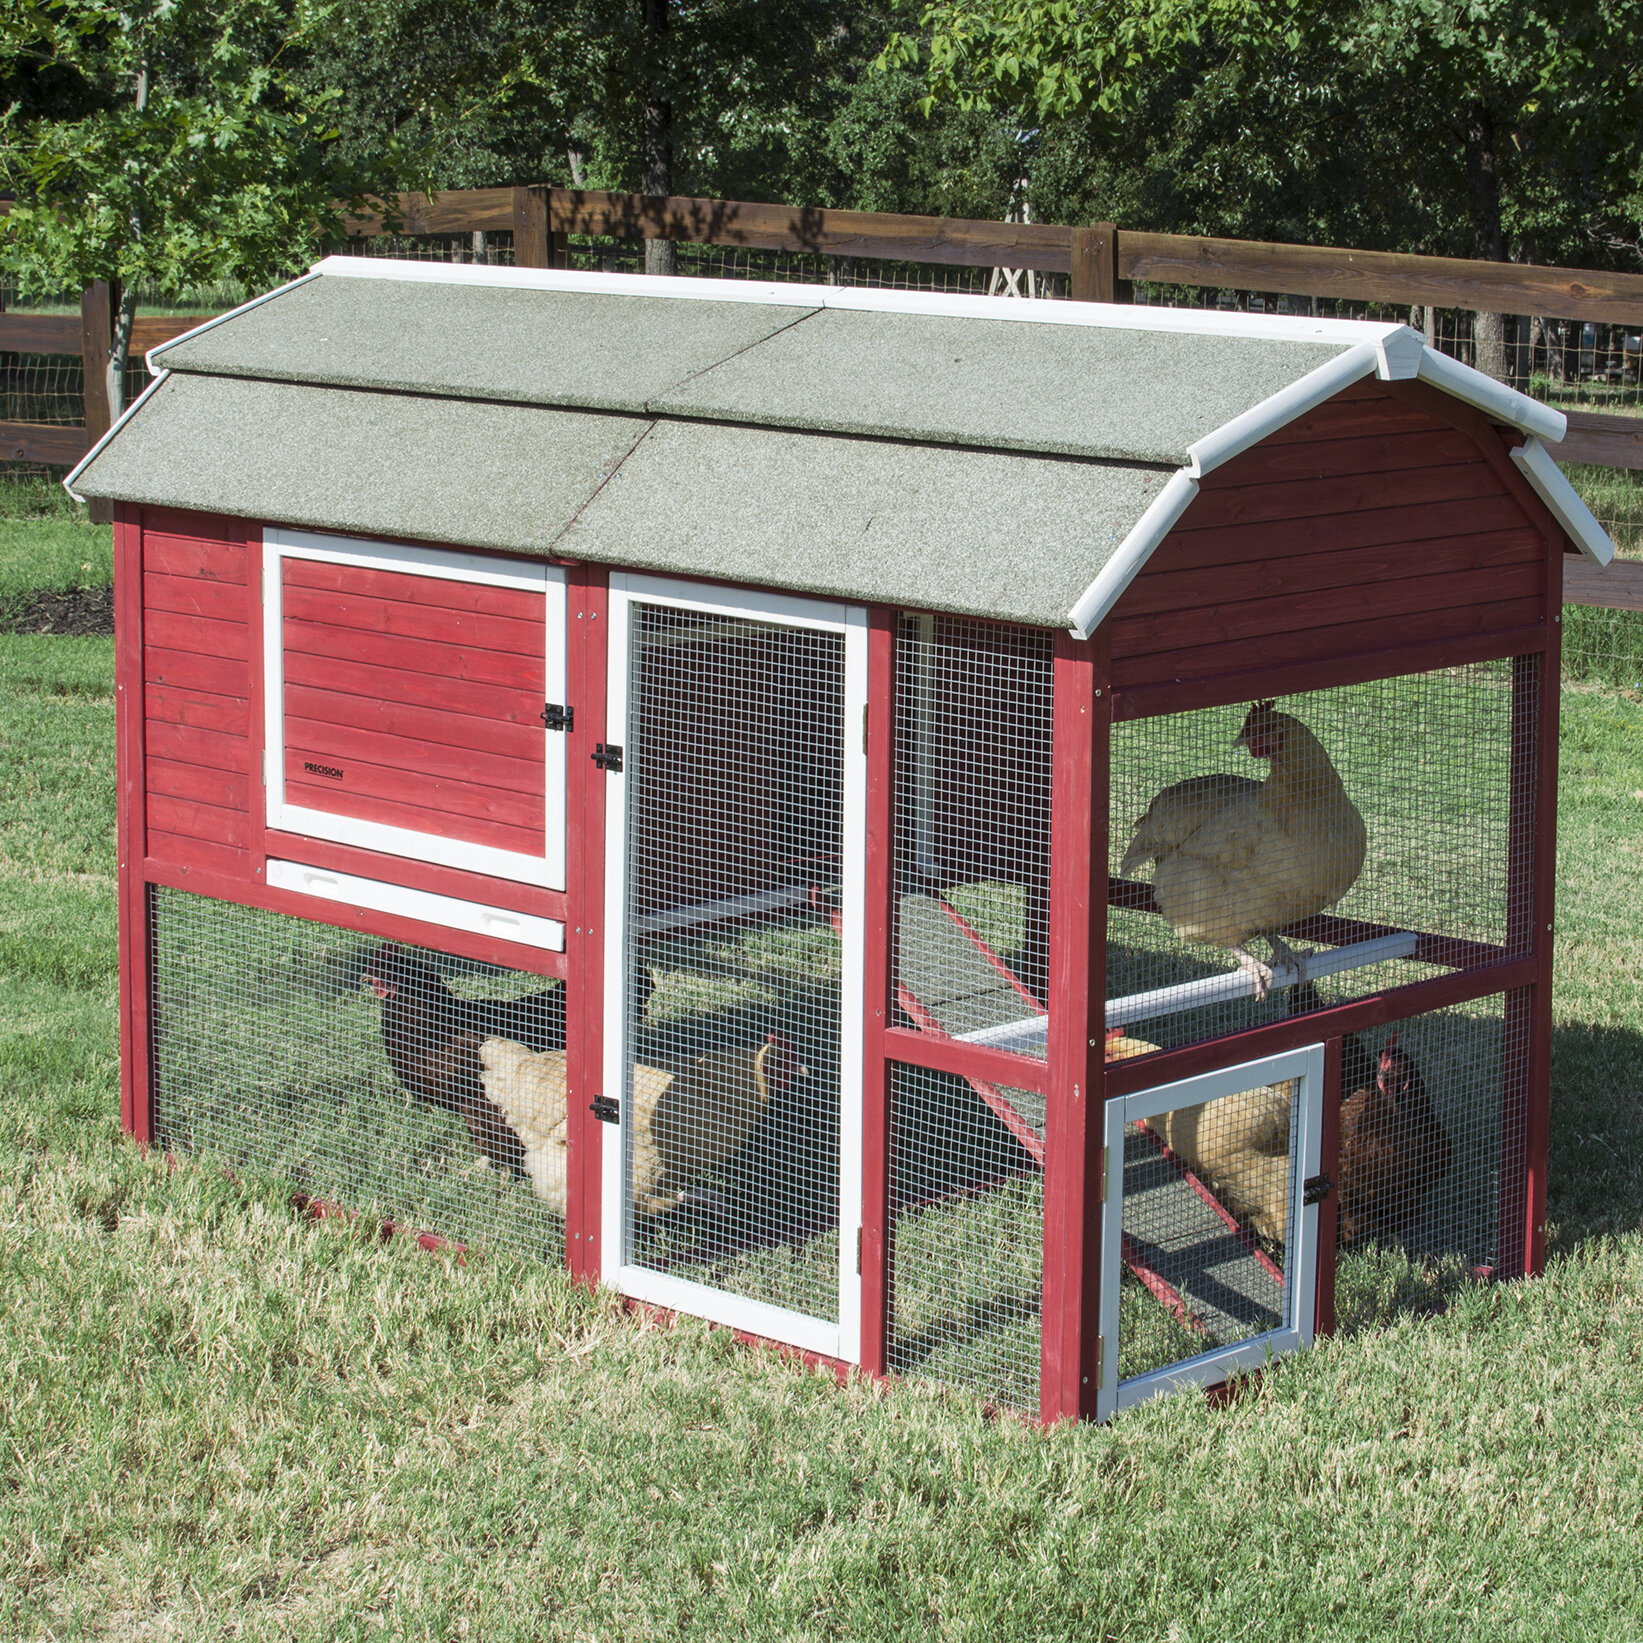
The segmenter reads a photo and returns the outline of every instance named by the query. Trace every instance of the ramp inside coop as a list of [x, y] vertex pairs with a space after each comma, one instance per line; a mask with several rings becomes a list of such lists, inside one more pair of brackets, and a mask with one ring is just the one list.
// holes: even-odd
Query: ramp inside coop
[[860, 998], [862, 770], [847, 754], [846, 724], [859, 726], [864, 693], [863, 629], [835, 608], [778, 599], [748, 606], [713, 602], [631, 578], [613, 583], [611, 723], [625, 726], [620, 771], [615, 773], [607, 897], [623, 913], [606, 985], [626, 999], [609, 1051], [607, 1081], [622, 1091], [606, 1167], [608, 1279], [628, 1293], [831, 1355], [852, 1356], [859, 1303], [854, 1243], [842, 1249], [838, 1227], [858, 1223], [860, 1022], [841, 1000]]
[[563, 1259], [563, 1181], [553, 1186], [552, 1143], [526, 1148], [533, 1126], [518, 1114], [511, 1124], [484, 1096], [483, 1047], [505, 1042], [563, 1064], [563, 993], [556, 982], [423, 949], [392, 947], [348, 931], [166, 888], [151, 888], [151, 1046], [158, 1142], [170, 1150], [281, 1178], [309, 1198], [471, 1245], [481, 1243], [552, 1262]]

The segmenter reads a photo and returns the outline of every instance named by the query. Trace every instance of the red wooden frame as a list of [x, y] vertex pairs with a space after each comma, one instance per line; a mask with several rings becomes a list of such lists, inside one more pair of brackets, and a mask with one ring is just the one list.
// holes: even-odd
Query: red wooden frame
[[1105, 1019], [1106, 897], [1095, 890], [1106, 870], [1111, 709], [1106, 635], [1100, 631], [1083, 645], [1060, 633], [1055, 640], [1050, 875], [1050, 1000], [1046, 1068], [1044, 1227], [1039, 1416], [1044, 1423], [1093, 1415], [1101, 1380], [1099, 1335], [1100, 1195], [1102, 1136], [1101, 1105], [1105, 1088]]
[[592, 761], [595, 744], [607, 740], [608, 574], [578, 566], [569, 572], [567, 594], [567, 685], [577, 712], [567, 745], [566, 839], [567, 1081], [567, 1172], [566, 1251], [572, 1277], [590, 1287], [598, 1283], [602, 1269], [601, 1220], [603, 1124], [592, 1115], [592, 1102], [603, 1091], [604, 1031], [606, 781]]
[[142, 529], [140, 510], [122, 503], [114, 509], [114, 564], [117, 641], [116, 656], [116, 703], [117, 877], [120, 983], [121, 1118], [123, 1127], [144, 1147], [153, 1139], [152, 1089], [149, 1035], [149, 916], [147, 883], [143, 865], [146, 849], [144, 730]]

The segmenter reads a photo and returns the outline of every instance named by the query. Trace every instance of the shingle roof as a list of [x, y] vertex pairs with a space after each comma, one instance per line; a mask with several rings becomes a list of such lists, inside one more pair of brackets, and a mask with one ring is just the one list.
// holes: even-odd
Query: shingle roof
[[157, 386], [70, 479], [79, 495], [219, 512], [324, 530], [405, 537], [599, 562], [1088, 631], [1193, 495], [1196, 476], [1360, 375], [1414, 375], [1422, 357], [1418, 335], [1400, 326], [1050, 303], [330, 259], [306, 278], [154, 352]]

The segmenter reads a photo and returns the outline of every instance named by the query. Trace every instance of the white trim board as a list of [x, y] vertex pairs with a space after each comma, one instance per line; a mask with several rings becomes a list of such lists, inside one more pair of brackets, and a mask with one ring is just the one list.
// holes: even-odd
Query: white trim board
[[[1311, 1346], [1314, 1327], [1317, 1205], [1302, 1207], [1302, 1183], [1318, 1172], [1321, 1145], [1324, 1045], [1319, 1043], [1108, 1100], [1104, 1113], [1105, 1178], [1103, 1191], [1099, 1326], [1104, 1345], [1096, 1418], [1108, 1421], [1116, 1412], [1166, 1392], [1218, 1383], [1235, 1374], [1263, 1366], [1275, 1356]], [[1284, 1292], [1287, 1316], [1282, 1326], [1141, 1375], [1120, 1380], [1120, 1270], [1122, 1256], [1125, 1125], [1245, 1091], [1293, 1080], [1298, 1084], [1293, 1104], [1298, 1133], [1290, 1138], [1294, 1169], [1290, 1189], [1291, 1251]]]
[[[629, 1069], [634, 1058], [628, 1040], [627, 993], [633, 958], [627, 908], [627, 813], [632, 757], [625, 757], [622, 770], [607, 772], [604, 903], [606, 910], [603, 1092], [618, 1097], [618, 1121], [601, 1127], [601, 1279], [619, 1292], [846, 1362], [860, 1361], [860, 1276], [856, 1269], [856, 1232], [861, 1223], [861, 1159], [863, 1024], [857, 1002], [865, 997], [865, 890], [866, 756], [858, 733], [867, 698], [867, 614], [865, 608], [848, 604], [753, 592], [615, 571], [610, 576], [606, 735], [622, 747], [631, 743], [629, 685], [633, 605], [646, 603], [699, 612], [705, 616], [806, 627], [840, 633], [844, 637], [841, 917], [843, 933], [839, 1059], [840, 1123], [839, 1137], [837, 1323], [798, 1314], [632, 1264], [626, 1234]], [[690, 915], [758, 900], [750, 896], [681, 911]], [[665, 915], [653, 915], [646, 926], [668, 928]]]
[[334, 256], [316, 263], [310, 272], [326, 276], [689, 300], [751, 303], [802, 308], [889, 312], [1297, 342], [1334, 343], [1346, 348], [1381, 342], [1411, 328], [1393, 323], [1156, 307], [962, 295], [867, 288], [563, 270], [530, 269]]
[[443, 927], [512, 941], [556, 952], [564, 952], [564, 926], [561, 922], [449, 896], [279, 859], [268, 859], [265, 880], [270, 887]]
[[292, 558], [542, 593], [545, 604], [545, 701], [566, 701], [566, 581], [564, 569], [549, 564], [271, 527], [263, 532], [264, 765], [266, 825], [273, 830], [304, 835], [391, 855], [554, 889], [565, 889], [565, 829], [566, 735], [544, 729], [544, 853], [536, 856], [324, 811], [286, 801], [284, 758], [283, 589], [282, 560]]

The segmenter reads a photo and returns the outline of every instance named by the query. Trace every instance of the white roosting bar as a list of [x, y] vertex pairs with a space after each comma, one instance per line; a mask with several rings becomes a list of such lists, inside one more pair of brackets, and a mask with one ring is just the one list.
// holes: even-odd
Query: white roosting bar
[[[1246, 970], [1237, 970], [1107, 1001], [1105, 1016], [1107, 1028], [1115, 1028], [1257, 993], [1257, 978]], [[1274, 969], [1272, 990], [1300, 985], [1304, 982], [1414, 955], [1418, 939], [1414, 932], [1401, 932], [1331, 949], [1297, 956], [1300, 963]], [[959, 1034], [959, 1041], [1014, 1052], [1037, 1049], [1047, 1038], [1048, 1015], [1039, 1015]]]

